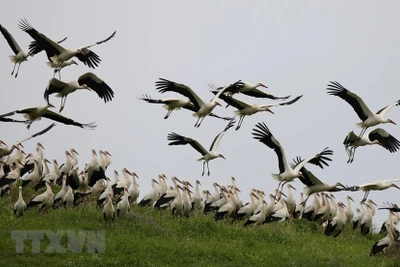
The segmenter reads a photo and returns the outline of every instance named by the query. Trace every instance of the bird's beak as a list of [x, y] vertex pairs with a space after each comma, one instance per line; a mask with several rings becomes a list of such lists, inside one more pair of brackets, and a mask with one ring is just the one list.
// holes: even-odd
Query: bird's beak
[[38, 146], [39, 146], [43, 149], [45, 149], [40, 142], [39, 144], [38, 142]]
[[395, 184], [393, 184], [393, 186], [400, 190], [400, 187]]
[[110, 156], [112, 157], [112, 156], [107, 150], [105, 153]]
[[73, 152], [77, 154], [78, 155], [80, 154], [74, 149], [73, 148]]
[[397, 125], [393, 120], [389, 120], [390, 122], [391, 123], [395, 125]]
[[72, 61], [72, 63], [78, 66], [79, 66], [77, 62], [76, 61]]
[[131, 172], [129, 170], [125, 169], [125, 172], [132, 176], [133, 176]]
[[260, 86], [265, 88], [269, 88], [267, 86], [261, 83], [260, 82]]
[[354, 202], [354, 201], [349, 195], [349, 199]]
[[225, 160], [227, 159], [221, 154], [220, 153], [220, 157], [224, 159]]
[[217, 107], [218, 106], [223, 106], [218, 102], [216, 102]]
[[268, 109], [267, 110], [267, 111], [273, 114], [275, 114], [272, 110]]

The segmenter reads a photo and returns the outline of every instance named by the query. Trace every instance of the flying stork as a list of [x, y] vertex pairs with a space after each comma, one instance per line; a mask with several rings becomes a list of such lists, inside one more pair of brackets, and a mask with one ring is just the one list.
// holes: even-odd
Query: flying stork
[[42, 49], [46, 51], [47, 56], [50, 61], [56, 63], [60, 68], [64, 62], [70, 59], [75, 56], [86, 65], [93, 69], [98, 66], [101, 60], [99, 56], [88, 48], [104, 43], [108, 41], [116, 35], [116, 30], [107, 38], [101, 41], [96, 42], [76, 49], [67, 49], [61, 46], [43, 34], [37, 31], [26, 19], [22, 19], [19, 24], [19, 28], [29, 34], [35, 41], [32, 42], [29, 47], [30, 48], [29, 53], [33, 56], [41, 51], [38, 46], [43, 47]]
[[112, 100], [114, 96], [114, 91], [100, 78], [92, 72], [88, 72], [83, 74], [79, 77], [77, 81], [73, 81], [65, 82], [59, 80], [55, 78], [50, 79], [46, 88], [44, 95], [45, 100], [49, 103], [49, 95], [57, 93], [56, 97], [61, 97], [61, 106], [59, 112], [61, 112], [65, 105], [68, 95], [74, 92], [79, 89], [94, 90], [100, 98], [104, 100], [105, 103]]
[[329, 83], [327, 90], [329, 95], [337, 96], [341, 98], [351, 105], [358, 116], [362, 121], [362, 122], [355, 124], [363, 129], [362, 130], [359, 136], [361, 137], [365, 132], [367, 128], [381, 124], [387, 123], [396, 124], [393, 120], [384, 118], [385, 114], [392, 108], [400, 104], [400, 100], [397, 101], [381, 109], [377, 112], [373, 113], [360, 97], [348, 90], [336, 81]]
[[293, 168], [288, 164], [283, 148], [279, 142], [272, 134], [268, 128], [265, 123], [257, 123], [255, 127], [252, 134], [254, 139], [258, 140], [269, 147], [275, 151], [278, 157], [279, 169], [280, 173], [276, 174], [272, 174], [273, 178], [279, 181], [278, 190], [281, 184], [283, 185], [294, 180], [294, 179], [302, 176], [301, 168], [307, 163], [311, 163], [318, 166], [321, 168], [325, 167], [323, 165], [330, 166], [327, 162], [332, 160], [328, 156], [332, 155], [333, 151], [327, 148], [326, 148], [319, 153], [300, 162]]
[[365, 192], [362, 202], [364, 202], [366, 201], [371, 190], [378, 190], [380, 191], [385, 190], [391, 187], [394, 187], [400, 190], [400, 187], [393, 182], [395, 182], [400, 181], [400, 179], [390, 179], [386, 180], [376, 180], [376, 181], [360, 185], [356, 187], [358, 189]]
[[[196, 112], [197, 110], [195, 106], [189, 99], [185, 98], [176, 98], [158, 99], [154, 99], [152, 98], [148, 95], [144, 95], [140, 98], [137, 99], [145, 101], [148, 103], [157, 104], [164, 104], [164, 108], [167, 110], [167, 114], [164, 117], [164, 119], [170, 118], [169, 117], [174, 110], [178, 110], [182, 108]], [[209, 116], [225, 120], [230, 120], [233, 118], [229, 117], [221, 117], [213, 113], [210, 113]]]
[[[241, 93], [250, 96], [258, 98], [266, 98], [276, 100], [282, 100], [287, 99], [291, 96], [278, 97], [261, 91], [261, 90], [257, 89], [258, 87], [269, 88], [260, 82], [255, 84], [254, 85], [247, 82], [242, 82], [237, 91], [235, 88], [234, 90], [228, 89], [226, 91], [226, 95], [227, 93], [230, 97], [231, 96], [236, 93]], [[211, 84], [209, 84], [210, 87], [215, 88], [215, 86]], [[217, 90], [220, 90], [224, 87], [218, 87]]]
[[[289, 101], [276, 103], [272, 104], [259, 105], [257, 104], [249, 104], [234, 98], [225, 94], [221, 94], [220, 93], [219, 98], [223, 100], [229, 105], [234, 107], [238, 109], [234, 112], [236, 116], [239, 116], [239, 121], [237, 126], [236, 129], [237, 130], [239, 129], [243, 121], [245, 116], [253, 115], [254, 114], [258, 112], [265, 111], [269, 112], [273, 114], [275, 113], [269, 109], [272, 107], [277, 106], [290, 105], [298, 101], [302, 96], [302, 95], [299, 96]], [[212, 93], [216, 94], [219, 92], [217, 91], [212, 91]]]
[[[12, 55], [9, 57], [11, 62], [14, 63], [13, 72], [12, 70], [11, 75], [13, 75], [15, 70], [16, 65], [18, 64], [18, 66], [17, 70], [15, 74], [15, 78], [17, 78], [19, 71], [20, 66], [22, 62], [27, 61], [29, 56], [32, 56], [32, 54], [20, 48], [19, 44], [16, 41], [10, 33], [0, 24], [0, 32], [1, 32], [11, 48], [15, 54], [16, 55]], [[38, 44], [37, 49], [39, 52], [43, 50], [43, 49], [44, 48], [39, 45]], [[65, 38], [58, 42], [59, 44], [68, 38]]]
[[382, 128], [377, 128], [369, 133], [367, 136], [362, 136], [361, 138], [352, 131], [348, 134], [343, 142], [346, 151], [349, 157], [347, 163], [353, 163], [356, 148], [360, 146], [371, 145], [377, 144], [380, 145], [392, 153], [396, 152], [400, 147], [400, 142], [394, 137]]
[[208, 176], [210, 175], [209, 161], [220, 157], [224, 159], [226, 158], [223, 155], [217, 152], [218, 146], [225, 132], [233, 126], [235, 122], [233, 119], [228, 124], [224, 129], [224, 130], [217, 135], [212, 143], [209, 152], [199, 143], [195, 140], [191, 138], [180, 135], [174, 132], [168, 134], [167, 139], [171, 141], [168, 145], [184, 145], [189, 144], [203, 156], [196, 161], [203, 161], [202, 176], [204, 176], [205, 169], [205, 165], [207, 164]]
[[10, 112], [2, 115], [0, 117], [6, 117], [11, 116], [15, 114], [25, 114], [23, 115], [29, 122], [27, 128], [29, 129], [31, 125], [35, 120], [39, 120], [43, 117], [68, 125], [71, 125], [86, 129], [94, 129], [97, 125], [93, 122], [86, 124], [82, 124], [60, 114], [50, 110], [48, 108], [55, 107], [51, 104], [46, 102], [46, 105], [41, 106], [37, 106], [19, 109]]
[[168, 91], [176, 92], [185, 96], [192, 102], [195, 107], [196, 112], [192, 115], [198, 118], [194, 126], [198, 128], [201, 124], [205, 117], [210, 114], [217, 105], [222, 106], [217, 100], [220, 94], [222, 94], [226, 89], [236, 90], [242, 83], [238, 81], [223, 88], [214, 96], [210, 102], [206, 102], [201, 99], [191, 88], [183, 84], [177, 83], [163, 78], [159, 78], [156, 82], [156, 88], [160, 93], [164, 93]]

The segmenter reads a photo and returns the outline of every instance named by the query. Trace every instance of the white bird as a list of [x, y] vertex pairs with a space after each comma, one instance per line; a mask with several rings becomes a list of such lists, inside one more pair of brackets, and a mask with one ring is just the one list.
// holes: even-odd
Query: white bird
[[287, 184], [288, 192], [288, 196], [285, 201], [286, 203], [287, 209], [289, 213], [292, 218], [294, 217], [294, 212], [296, 207], [296, 203], [294, 198], [292, 190], [297, 190], [291, 184]]
[[333, 235], [335, 238], [340, 235], [344, 228], [347, 220], [347, 218], [344, 211], [345, 205], [341, 202], [340, 201], [337, 205], [339, 210], [339, 213], [334, 217], [330, 220], [329, 220], [324, 232], [326, 236], [328, 236]]
[[107, 199], [109, 194], [111, 193], [111, 197], [113, 198], [114, 194], [113, 192], [111, 180], [107, 177], [106, 180], [106, 186], [99, 196], [97, 201], [97, 205], [96, 205], [98, 208], [103, 207]]
[[54, 197], [53, 207], [55, 208], [61, 206], [63, 204], [63, 200], [66, 193], [67, 193], [68, 189], [66, 182], [66, 175], [63, 175], [62, 180], [62, 185], [61, 190], [56, 193]]
[[203, 211], [205, 213], [211, 211], [210, 206], [211, 208], [211, 204], [220, 199], [220, 192], [219, 188], [221, 188], [221, 187], [218, 183], [214, 182], [213, 185], [214, 189], [214, 193], [209, 195], [205, 200], [205, 203]]
[[252, 191], [249, 193], [250, 199], [249, 203], [240, 208], [236, 213], [235, 218], [236, 219], [240, 219], [248, 217], [252, 215], [255, 211], [258, 206], [257, 204], [258, 204], [257, 200], [259, 200], [259, 197]]
[[351, 201], [354, 202], [354, 200], [349, 196], [346, 197], [347, 201], [347, 205], [345, 211], [345, 213], [347, 220], [348, 223], [351, 222], [354, 216], [354, 213], [351, 206]]
[[17, 201], [14, 205], [14, 214], [15, 218], [21, 217], [26, 209], [27, 209], [27, 206], [23, 198], [22, 191], [22, 186], [19, 186], [19, 196]]
[[227, 219], [233, 217], [235, 213], [236, 209], [235, 197], [233, 192], [229, 190], [228, 190], [224, 187], [222, 187], [223, 193], [226, 199], [227, 200], [225, 204], [221, 205], [214, 217], [216, 221], [221, 220], [225, 218]]
[[54, 77], [57, 72], [59, 73], [59, 79], [61, 79], [61, 69], [65, 68], [66, 67], [75, 64], [73, 65], [78, 65], [78, 63], [72, 59], [66, 61], [64, 61], [60, 64], [58, 64], [52, 61], [46, 62], [46, 63], [50, 68], [54, 69]]
[[[303, 166], [300, 170], [303, 176], [298, 179], [306, 186], [303, 189], [304, 194], [307, 195], [306, 199], [300, 204], [304, 206], [310, 196], [315, 193], [330, 191], [328, 192], [334, 192], [344, 190], [348, 188], [342, 184], [343, 183], [337, 182], [335, 184], [331, 184], [324, 182], [323, 182], [317, 178], [314, 174], [304, 167]], [[295, 160], [295, 164], [301, 162], [301, 161], [300, 157]]]
[[208, 173], [208, 177], [210, 174], [209, 161], [220, 157], [224, 159], [226, 158], [217, 151], [220, 142], [223, 136], [227, 130], [233, 127], [235, 121], [231, 120], [222, 132], [219, 133], [215, 138], [210, 147], [210, 150], [208, 151], [198, 142], [191, 138], [180, 135], [174, 132], [168, 134], [167, 139], [171, 141], [168, 145], [184, 145], [189, 144], [203, 156], [196, 161], [203, 161], [202, 176], [204, 175], [205, 171], [205, 165], [207, 165]]
[[167, 208], [172, 201], [177, 197], [178, 192], [177, 185], [178, 185], [177, 182], [182, 183], [177, 177], [173, 176], [171, 179], [174, 185], [171, 189], [166, 190], [157, 200], [154, 205], [154, 208], [162, 209], [163, 208]]
[[[22, 19], [19, 24], [19, 28], [29, 34], [35, 41], [32, 42], [29, 47], [30, 48], [29, 52], [32, 56], [38, 53], [43, 50], [45, 50], [49, 61], [55, 62], [59, 68], [64, 61], [68, 60], [75, 56], [86, 65], [93, 69], [98, 66], [101, 60], [98, 55], [93, 52], [89, 48], [106, 42], [115, 36], [116, 30], [107, 38], [101, 41], [96, 42], [76, 49], [66, 49], [32, 27], [26, 19]], [[42, 47], [42, 49], [38, 51], [38, 47]]]
[[328, 156], [333, 154], [333, 151], [326, 148], [318, 154], [309, 158], [302, 160], [293, 168], [288, 164], [283, 148], [279, 142], [272, 134], [268, 128], [265, 123], [257, 123], [255, 128], [253, 128], [253, 138], [261, 142], [266, 145], [270, 148], [274, 150], [278, 157], [279, 171], [281, 172], [277, 174], [272, 174], [273, 178], [279, 181], [278, 190], [281, 184], [283, 185], [294, 180], [294, 179], [302, 176], [302, 172], [300, 170], [306, 163], [311, 163], [320, 167], [323, 168], [323, 165], [329, 166], [326, 161], [332, 161]]
[[367, 128], [375, 126], [379, 124], [387, 123], [396, 124], [393, 120], [384, 118], [385, 114], [392, 108], [400, 104], [400, 100], [397, 101], [381, 109], [377, 113], [373, 113], [360, 97], [348, 90], [339, 83], [330, 81], [332, 82], [327, 86], [328, 94], [340, 97], [353, 107], [354, 111], [355, 111], [362, 122], [356, 125], [362, 128], [362, 130], [359, 136], [361, 137], [365, 132]]
[[[136, 178], [140, 178], [135, 174], [136, 175], [132, 175], [133, 180], [132, 185], [129, 189], [129, 200], [130, 204], [137, 204], [137, 199], [138, 199], [140, 194], [140, 190], [136, 180]], [[134, 173], [133, 171], [132, 174]]]
[[28, 130], [34, 121], [41, 120], [42, 117], [68, 125], [71, 125], [86, 129], [94, 129], [96, 126], [94, 122], [86, 124], [82, 124], [60, 114], [52, 111], [47, 108], [51, 107], [55, 108], [52, 104], [48, 103], [42, 106], [37, 106], [19, 109], [10, 112], [2, 115], [0, 117], [6, 117], [11, 116], [15, 114], [24, 114], [23, 116], [29, 121], [27, 126]]
[[[238, 86], [238, 88], [234, 88], [234, 90], [230, 89], [226, 90], [226, 95], [231, 96], [236, 93], [241, 93], [250, 96], [258, 98], [266, 98], [275, 100], [282, 99], [287, 99], [291, 96], [278, 97], [270, 94], [268, 94], [256, 88], [260, 87], [267, 88], [269, 88], [260, 82], [255, 84], [251, 84], [247, 82], [241, 82], [243, 83]], [[216, 87], [210, 84], [210, 87], [214, 88]], [[221, 87], [215, 89], [220, 90], [223, 88]]]
[[237, 88], [241, 83], [239, 81], [225, 87], [218, 92], [210, 102], [206, 102], [201, 99], [191, 88], [183, 84], [178, 83], [174, 82], [161, 78], [156, 83], [156, 88], [160, 93], [164, 93], [168, 91], [176, 92], [185, 96], [195, 105], [196, 112], [192, 115], [198, 118], [194, 126], [199, 127], [206, 116], [210, 114], [217, 105], [222, 106], [217, 100], [220, 94], [222, 94], [226, 89], [233, 88]]
[[[195, 112], [198, 110], [195, 106], [189, 99], [185, 98], [176, 98], [158, 99], [154, 99], [149, 96], [149, 95], [145, 95], [138, 99], [141, 100], [148, 102], [146, 103], [159, 104], [163, 104], [165, 109], [167, 110], [167, 114], [164, 117], [164, 119], [170, 118], [169, 117], [174, 110], [180, 110], [181, 108], [189, 110]], [[227, 117], [221, 117], [213, 113], [210, 113], [209, 116], [225, 120], [230, 120], [233, 118]]]
[[[266, 111], [271, 113], [274, 114], [274, 113], [270, 108], [275, 106], [279, 106], [290, 105], [298, 101], [302, 96], [302, 95], [295, 98], [289, 101], [276, 103], [272, 104], [258, 105], [260, 104], [249, 104], [247, 103], [226, 95], [225, 94], [221, 94], [220, 93], [219, 98], [223, 100], [229, 105], [235, 107], [237, 110], [233, 113], [237, 116], [239, 116], [239, 120], [236, 129], [237, 130], [240, 128], [245, 117], [245, 116], [249, 116], [259, 112]], [[215, 95], [219, 92], [217, 91], [212, 91]]]
[[[396, 230], [396, 225], [394, 225], [391, 219], [390, 219], [388, 223], [386, 223], [387, 235], [383, 238], [379, 240], [375, 243], [371, 249], [370, 254], [370, 256], [374, 256], [377, 253], [381, 252], [386, 256], [387, 256], [387, 252], [389, 249], [394, 243], [395, 238], [394, 237], [394, 233]], [[392, 216], [388, 217], [392, 219]]]
[[68, 184], [67, 189], [67, 191], [63, 197], [62, 202], [64, 207], [72, 207], [73, 205], [74, 199], [74, 195], [71, 187]]
[[151, 182], [152, 182], [151, 184], [152, 188], [150, 192], [145, 195], [139, 203], [138, 205], [142, 207], [147, 206], [151, 206], [156, 202], [159, 197], [159, 193], [156, 185], [160, 184], [154, 179], [152, 179]]
[[203, 203], [203, 198], [202, 198], [200, 190], [201, 182], [198, 180], [196, 180], [195, 191], [192, 197], [191, 206], [192, 204], [192, 209], [200, 209], [201, 205], [202, 201]]
[[182, 194], [183, 193], [182, 197], [183, 205], [182, 216], [189, 218], [192, 208], [191, 198], [190, 193], [192, 193], [188, 186], [184, 186]]
[[343, 142], [344, 146], [349, 158], [347, 163], [353, 163], [356, 148], [360, 146], [371, 145], [377, 144], [380, 145], [392, 153], [396, 152], [400, 147], [400, 141], [398, 140], [382, 128], [377, 128], [372, 131], [367, 135], [363, 135], [361, 138], [352, 131], [348, 134]]
[[389, 179], [387, 180], [376, 180], [376, 181], [364, 184], [358, 186], [359, 189], [365, 192], [362, 202], [364, 202], [366, 201], [371, 190], [375, 191], [376, 190], [380, 190], [378, 191], [389, 189], [387, 188], [394, 187], [400, 190], [400, 187], [395, 184], [394, 182], [400, 181], [400, 179]]
[[100, 164], [104, 170], [107, 170], [108, 166], [110, 165], [112, 160], [111, 159], [112, 155], [106, 150], [104, 151], [100, 150]]
[[107, 199], [106, 203], [103, 208], [103, 215], [108, 227], [111, 227], [114, 221], [115, 217], [115, 209], [112, 202], [112, 198], [111, 193], [109, 193]]
[[360, 222], [361, 235], [366, 235], [373, 232], [372, 231], [373, 223], [372, 224], [373, 218], [373, 213], [371, 205], [367, 204], [365, 204], [366, 208], [363, 216], [361, 221]]
[[[15, 54], [15, 55], [10, 56], [10, 59], [13, 64], [14, 62], [14, 67], [12, 73], [11, 71], [11, 75], [13, 75], [15, 70], [16, 65], [18, 64], [18, 66], [17, 70], [15, 74], [15, 79], [18, 75], [20, 66], [22, 62], [27, 61], [29, 56], [32, 56], [32, 54], [20, 48], [19, 44], [16, 41], [10, 33], [1, 24], [0, 26], [0, 30], [4, 37]], [[39, 52], [43, 50], [43, 49], [44, 48], [39, 45], [38, 44], [37, 49]], [[64, 39], [58, 42], [59, 43], [63, 42], [66, 38], [64, 38]]]
[[106, 103], [112, 100], [114, 96], [114, 91], [100, 78], [92, 72], [88, 72], [81, 75], [77, 80], [66, 82], [61, 81], [55, 78], [50, 79], [44, 93], [44, 98], [49, 104], [49, 96], [56, 93], [56, 97], [61, 98], [61, 103], [59, 112], [61, 112], [64, 108], [68, 95], [74, 92], [79, 89], [93, 90]]
[[124, 193], [121, 200], [117, 203], [117, 216], [118, 218], [122, 218], [126, 216], [129, 212], [130, 210], [130, 206], [128, 198], [129, 195], [127, 187], [124, 188]]
[[46, 191], [41, 194], [38, 195], [31, 199], [27, 206], [27, 208], [33, 207], [35, 206], [39, 206], [39, 211], [41, 215], [42, 215], [53, 206], [54, 200], [54, 193], [52, 192], [51, 185], [50, 181], [46, 181]]

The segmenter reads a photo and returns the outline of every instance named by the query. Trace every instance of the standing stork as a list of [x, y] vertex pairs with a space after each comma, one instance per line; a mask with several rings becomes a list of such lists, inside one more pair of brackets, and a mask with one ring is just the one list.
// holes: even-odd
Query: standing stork
[[32, 123], [37, 120], [41, 120], [42, 117], [68, 125], [71, 125], [86, 129], [94, 129], [97, 125], [93, 122], [86, 124], [82, 124], [60, 114], [55, 112], [48, 109], [49, 107], [53, 107], [55, 106], [49, 103], [45, 103], [47, 104], [42, 106], [37, 106], [19, 109], [10, 112], [2, 115], [0, 117], [6, 117], [11, 116], [15, 114], [25, 114], [23, 115], [29, 122], [27, 128], [29, 129]]
[[268, 128], [265, 123], [258, 123], [254, 129], [253, 127], [253, 138], [261, 142], [269, 147], [275, 151], [278, 157], [279, 168], [280, 174], [272, 174], [273, 178], [279, 181], [278, 190], [281, 184], [283, 185], [294, 180], [294, 179], [302, 176], [301, 168], [307, 163], [311, 163], [320, 167], [323, 168], [323, 165], [329, 166], [327, 162], [332, 160], [328, 156], [333, 154], [333, 151], [326, 148], [316, 155], [300, 161], [293, 169], [288, 163], [283, 148], [279, 142], [272, 134]]
[[77, 80], [66, 82], [61, 81], [55, 78], [50, 79], [46, 88], [44, 95], [45, 100], [49, 103], [49, 95], [56, 93], [58, 94], [55, 96], [61, 98], [61, 104], [59, 112], [61, 112], [64, 108], [68, 95], [74, 92], [79, 89], [93, 90], [106, 103], [112, 100], [114, 96], [114, 91], [100, 78], [92, 72], [88, 72], [81, 75]]
[[205, 117], [210, 114], [217, 105], [222, 106], [217, 100], [218, 98], [225, 90], [230, 89], [234, 90], [234, 88], [238, 88], [242, 83], [238, 81], [223, 88], [214, 96], [210, 102], [206, 102], [201, 99], [191, 88], [183, 84], [177, 83], [163, 78], [159, 78], [159, 81], [156, 82], [156, 88], [160, 93], [164, 93], [170, 91], [175, 92], [187, 97], [192, 102], [196, 109], [196, 112], [192, 115], [198, 118], [194, 126], [198, 128], [201, 124]]
[[205, 169], [205, 165], [207, 165], [208, 173], [208, 177], [210, 174], [209, 161], [220, 157], [224, 159], [226, 158], [218, 152], [217, 153], [218, 146], [223, 136], [227, 130], [233, 127], [235, 121], [231, 120], [222, 132], [217, 135], [212, 143], [209, 152], [199, 143], [195, 140], [191, 138], [183, 136], [173, 132], [168, 135], [167, 139], [171, 141], [168, 145], [184, 145], [189, 144], [203, 156], [196, 161], [203, 161], [202, 176], [204, 176]]
[[400, 100], [397, 101], [381, 109], [377, 113], [373, 113], [360, 97], [348, 90], [339, 83], [331, 81], [331, 84], [329, 84], [327, 90], [329, 95], [337, 96], [341, 98], [351, 105], [358, 116], [362, 121], [362, 122], [356, 124], [357, 126], [363, 128], [359, 136], [361, 137], [366, 132], [367, 128], [375, 126], [379, 124], [387, 123], [396, 124], [393, 120], [384, 118], [385, 114], [392, 108], [400, 104]]
[[14, 214], [15, 218], [21, 217], [26, 209], [27, 209], [27, 206], [23, 198], [22, 191], [22, 186], [19, 186], [19, 196], [17, 201], [14, 205]]
[[[238, 109], [234, 112], [236, 116], [239, 116], [239, 121], [237, 126], [236, 129], [237, 130], [239, 129], [243, 121], [245, 116], [253, 115], [254, 114], [259, 112], [266, 111], [271, 113], [274, 114], [274, 112], [270, 110], [271, 107], [278, 106], [290, 105], [298, 101], [302, 96], [302, 95], [299, 96], [289, 101], [276, 103], [272, 104], [259, 105], [257, 104], [249, 104], [234, 98], [225, 94], [221, 94], [220, 93], [219, 98], [223, 100], [228, 104]], [[212, 91], [212, 93], [216, 94], [219, 92], [217, 91]]]
[[93, 69], [98, 66], [101, 60], [99, 56], [88, 48], [104, 43], [108, 41], [116, 35], [116, 30], [107, 38], [101, 41], [96, 42], [76, 49], [66, 49], [35, 29], [30, 24], [26, 19], [22, 19], [19, 24], [19, 28], [29, 34], [35, 41], [32, 42], [29, 47], [30, 48], [29, 52], [32, 56], [40, 52], [39, 47], [43, 47], [42, 49], [46, 51], [47, 56], [49, 60], [57, 64], [57, 67], [61, 67], [64, 62], [70, 59], [75, 56], [86, 65]]
[[[10, 75], [13, 75], [15, 70], [16, 65], [18, 64], [18, 66], [17, 70], [15, 74], [15, 78], [17, 78], [19, 71], [20, 66], [22, 62], [27, 61], [29, 56], [32, 56], [32, 54], [20, 48], [19, 44], [16, 41], [10, 33], [0, 24], [0, 31], [3, 35], [10, 47], [13, 51], [15, 55], [11, 55], [10, 57], [10, 61], [15, 64], [14, 65], [13, 70]], [[43, 50], [43, 46], [42, 48], [39, 44], [37, 47], [37, 49], [39, 52]], [[65, 38], [58, 42], [59, 44], [68, 38]]]
[[377, 144], [380, 145], [392, 153], [396, 152], [400, 147], [400, 141], [398, 140], [382, 128], [377, 128], [372, 131], [366, 136], [359, 137], [352, 131], [348, 134], [343, 142], [346, 151], [349, 157], [347, 163], [353, 163], [356, 148], [360, 146], [371, 145]]

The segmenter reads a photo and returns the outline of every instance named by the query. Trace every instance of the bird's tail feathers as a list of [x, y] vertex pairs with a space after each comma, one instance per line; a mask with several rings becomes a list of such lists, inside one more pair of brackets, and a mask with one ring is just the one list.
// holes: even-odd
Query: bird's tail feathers
[[273, 173], [271, 173], [272, 177], [276, 180], [280, 181], [280, 177], [279, 174]]
[[235, 116], [239, 116], [240, 114], [240, 110], [235, 110], [234, 112]]
[[363, 122], [358, 122], [360, 123], [356, 123], [356, 126], [360, 128], [363, 128], [364, 127]]
[[10, 55], [9, 58], [12, 63], [17, 63], [17, 60], [16, 55]]

